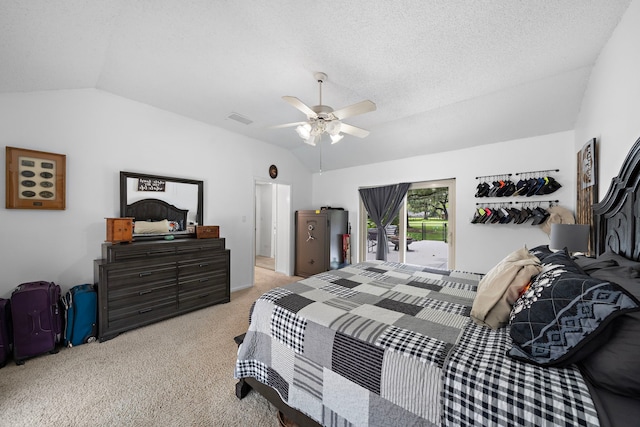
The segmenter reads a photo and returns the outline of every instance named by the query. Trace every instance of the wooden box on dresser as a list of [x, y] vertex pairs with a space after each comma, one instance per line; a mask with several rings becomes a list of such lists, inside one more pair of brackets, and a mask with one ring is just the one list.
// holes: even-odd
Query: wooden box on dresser
[[184, 238], [186, 239], [144, 241], [121, 244], [102, 243], [102, 259], [94, 261], [94, 280], [98, 286], [98, 336], [101, 342], [110, 339], [122, 332], [208, 306], [230, 301], [230, 251], [225, 248], [225, 238], [206, 239]]

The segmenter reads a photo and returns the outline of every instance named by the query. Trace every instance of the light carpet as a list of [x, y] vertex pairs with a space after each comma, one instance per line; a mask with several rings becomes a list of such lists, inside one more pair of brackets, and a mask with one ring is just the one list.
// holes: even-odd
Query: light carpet
[[0, 372], [0, 426], [260, 426], [277, 426], [276, 409], [254, 391], [242, 400], [236, 399], [233, 373], [237, 351], [233, 337], [247, 331], [250, 306], [264, 291], [301, 279], [256, 267], [255, 286], [231, 293], [231, 302], [210, 307], [124, 333], [109, 341], [61, 349], [58, 354], [48, 354], [27, 360], [24, 365], [18, 366], [11, 360]]

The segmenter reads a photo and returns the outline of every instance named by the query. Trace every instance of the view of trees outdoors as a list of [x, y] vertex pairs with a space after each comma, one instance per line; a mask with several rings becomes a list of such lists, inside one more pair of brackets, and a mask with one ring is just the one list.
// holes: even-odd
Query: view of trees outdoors
[[[449, 195], [447, 186], [446, 187], [433, 188], [413, 189], [408, 191], [407, 196], [407, 202], [408, 208], [406, 228], [407, 228], [407, 237], [417, 241], [424, 240], [447, 241], [447, 229], [448, 219]], [[397, 216], [391, 223], [398, 226], [399, 220]], [[374, 228], [375, 224], [369, 220], [369, 228]]]
[[407, 236], [411, 237], [415, 240], [431, 240], [446, 241], [447, 237], [448, 209], [448, 187], [440, 187], [438, 188], [428, 188], [409, 190], [407, 194], [407, 203], [408, 207], [407, 222]]

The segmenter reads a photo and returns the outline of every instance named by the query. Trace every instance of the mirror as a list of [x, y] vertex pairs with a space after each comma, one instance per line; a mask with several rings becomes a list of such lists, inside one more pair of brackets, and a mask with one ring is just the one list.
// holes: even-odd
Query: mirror
[[[134, 221], [157, 221], [166, 220], [179, 222], [180, 227], [171, 230], [171, 235], [191, 237], [194, 233], [193, 229], [187, 230], [187, 226], [203, 224], [203, 181], [164, 176], [120, 171], [120, 217], [135, 217]], [[148, 233], [146, 234], [166, 234], [166, 233]], [[139, 236], [134, 230], [134, 235]]]

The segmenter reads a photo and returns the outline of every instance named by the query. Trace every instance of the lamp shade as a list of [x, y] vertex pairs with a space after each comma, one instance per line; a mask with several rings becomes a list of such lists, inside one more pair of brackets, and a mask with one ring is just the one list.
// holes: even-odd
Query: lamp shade
[[579, 252], [584, 252], [588, 251], [589, 235], [590, 225], [584, 224], [551, 224], [550, 241], [549, 249], [562, 249], [566, 247], [570, 253]]

